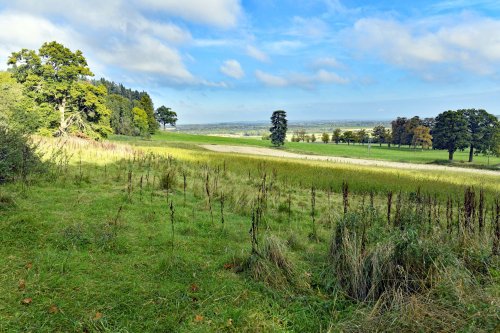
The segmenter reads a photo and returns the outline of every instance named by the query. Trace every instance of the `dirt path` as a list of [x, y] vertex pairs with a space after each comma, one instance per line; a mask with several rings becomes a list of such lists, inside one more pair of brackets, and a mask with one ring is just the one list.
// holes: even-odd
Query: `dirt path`
[[500, 177], [500, 171], [487, 170], [467, 168], [440, 166], [442, 165], [406, 163], [386, 161], [362, 159], [340, 157], [319, 155], [310, 155], [300, 154], [277, 150], [268, 148], [245, 146], [217, 145], [209, 145], [205, 144], [199, 146], [212, 151], [226, 153], [234, 153], [256, 155], [277, 157], [326, 161], [337, 163], [353, 164], [357, 165], [386, 167], [402, 169], [421, 170], [429, 170], [448, 171], [469, 173], [474, 174], [495, 175]]

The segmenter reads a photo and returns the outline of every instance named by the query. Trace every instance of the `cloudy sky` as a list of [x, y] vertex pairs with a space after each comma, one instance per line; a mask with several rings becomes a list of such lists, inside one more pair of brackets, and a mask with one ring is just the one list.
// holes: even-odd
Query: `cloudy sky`
[[312, 119], [389, 119], [398, 115], [432, 116], [444, 110], [470, 107], [485, 108], [492, 113], [500, 114], [500, 0], [391, 1], [347, 0], [101, 0], [0, 0], [0, 69], [5, 69], [8, 55], [23, 48], [37, 49], [44, 41], [57, 40], [72, 49], [82, 50], [95, 74], [150, 93], [157, 107], [163, 104], [178, 112], [181, 123], [266, 120], [274, 109], [288, 110], [289, 119], [299, 120]]

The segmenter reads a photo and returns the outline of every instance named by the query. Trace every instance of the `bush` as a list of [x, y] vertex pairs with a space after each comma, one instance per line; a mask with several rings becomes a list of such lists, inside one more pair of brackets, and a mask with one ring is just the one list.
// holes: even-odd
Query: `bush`
[[12, 181], [18, 178], [25, 180], [31, 173], [43, 171], [43, 164], [40, 159], [40, 157], [36, 151], [36, 146], [32, 143], [31, 143], [29, 138], [21, 133], [10, 129], [5, 126], [0, 126], [0, 183]]

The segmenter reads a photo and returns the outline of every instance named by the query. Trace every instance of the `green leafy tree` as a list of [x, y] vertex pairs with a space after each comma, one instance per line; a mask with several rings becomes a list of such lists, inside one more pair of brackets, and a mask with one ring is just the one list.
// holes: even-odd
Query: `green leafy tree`
[[23, 94], [23, 86], [17, 82], [8, 72], [0, 72], [0, 125], [6, 126], [9, 128], [17, 130], [23, 133], [34, 133], [47, 119], [43, 114], [41, 109], [36, 107], [34, 102]]
[[338, 128], [334, 130], [332, 136], [332, 141], [333, 141], [337, 144], [341, 141], [342, 137], [342, 133], [341, 129]]
[[415, 128], [416, 128], [422, 125], [422, 122], [418, 116], [415, 116], [406, 121], [404, 128], [403, 143], [411, 147], [412, 144], [414, 140], [413, 141], [414, 132]]
[[154, 106], [152, 100], [148, 94], [147, 93], [143, 93], [140, 99], [136, 105], [138, 107], [142, 109], [146, 112], [148, 121], [148, 130], [150, 134], [154, 134], [155, 132], [159, 127], [157, 120], [156, 122]]
[[270, 134], [272, 145], [279, 146], [284, 145], [287, 129], [287, 125], [286, 112], [282, 110], [274, 111], [271, 117], [271, 121], [272, 127], [270, 128], [271, 136]]
[[447, 111], [437, 115], [435, 126], [432, 132], [433, 134], [433, 149], [444, 149], [448, 151], [449, 155], [449, 160], [453, 161], [453, 156], [456, 150], [468, 147], [470, 138], [468, 131], [468, 122], [463, 112], [459, 111]]
[[312, 143], [316, 142], [317, 139], [314, 133], [311, 135], [311, 142], [314, 142]]
[[328, 143], [330, 139], [329, 134], [325, 132], [325, 133], [322, 134], [322, 138], [321, 138], [323, 143], [327, 144]]
[[[83, 128], [91, 134], [104, 136], [107, 131], [109, 118], [105, 107], [96, 106], [104, 100], [100, 97], [106, 94], [105, 89], [94, 90], [91, 85], [84, 82], [87, 77], [93, 75], [88, 66], [86, 60], [81, 51], [78, 50], [74, 52], [62, 45], [55, 42], [44, 43], [37, 52], [33, 50], [24, 49], [11, 55], [8, 61], [8, 65], [12, 66], [11, 74], [19, 83], [23, 84], [25, 94], [40, 106], [49, 106], [58, 116], [58, 121], [49, 123], [50, 128], [57, 128], [56, 135], [66, 135], [71, 128]], [[88, 121], [97, 122], [89, 126]]]
[[384, 143], [385, 141], [388, 145], [388, 149], [389, 148], [391, 147], [392, 139], [392, 134], [390, 129], [386, 129], [384, 133], [383, 139], [384, 137]]
[[406, 130], [405, 127], [407, 122], [407, 118], [402, 117], [398, 117], [397, 119], [391, 122], [392, 129], [391, 134], [392, 132], [392, 141], [393, 143], [398, 145], [398, 148], [402, 147], [401, 146], [405, 141], [406, 134]]
[[355, 132], [355, 141], [359, 143], [363, 144], [369, 141], [369, 136], [366, 130], [364, 129], [362, 129]]
[[484, 110], [469, 109], [465, 110], [458, 110], [463, 113], [467, 120], [468, 124], [468, 131], [470, 136], [469, 149], [469, 162], [473, 162], [474, 153], [486, 153], [494, 144], [495, 134], [499, 125], [498, 119], [493, 115]]
[[172, 111], [171, 108], [166, 107], [164, 106], [160, 106], [156, 111], [156, 115], [155, 113], [156, 118], [159, 123], [163, 124], [163, 128], [165, 129], [167, 123], [168, 124], [172, 126], [175, 126], [178, 119], [177, 116], [176, 112]]
[[133, 105], [132, 101], [118, 94], [112, 94], [107, 96], [106, 103], [107, 107], [111, 112], [110, 120], [110, 124], [115, 134], [128, 135], [134, 135], [134, 126], [132, 110], [133, 109]]
[[372, 134], [373, 136], [379, 144], [381, 146], [383, 145], [381, 144], [386, 142], [386, 130], [384, 126], [380, 125], [379, 125], [375, 127], [374, 128]]
[[355, 136], [354, 132], [349, 130], [350, 131], [345, 131], [342, 135], [342, 139], [343, 139], [345, 143], [346, 141], [349, 146], [350, 144], [350, 143], [354, 141], [355, 137]]
[[149, 130], [148, 116], [146, 112], [142, 109], [138, 107], [134, 107], [132, 110], [134, 126], [135, 126], [135, 134], [137, 135], [144, 136], [144, 137], [149, 135], [150, 134], [148, 130]]

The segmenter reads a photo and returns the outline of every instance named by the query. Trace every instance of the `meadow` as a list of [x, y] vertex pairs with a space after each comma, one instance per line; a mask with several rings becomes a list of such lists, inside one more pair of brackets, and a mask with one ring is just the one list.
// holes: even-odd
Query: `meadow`
[[[398, 148], [393, 146], [389, 148], [385, 145], [371, 144], [369, 148], [367, 144], [348, 145], [343, 143], [339, 144], [331, 143], [325, 144], [321, 142], [312, 143], [296, 142], [287, 142], [283, 149], [294, 152], [308, 154], [357, 158], [383, 160], [401, 162], [445, 164], [449, 166], [447, 151], [404, 147]], [[160, 146], [166, 143], [209, 144], [244, 145], [263, 147], [272, 147], [270, 141], [259, 139], [261, 138], [230, 137], [206, 135], [197, 135], [184, 133], [160, 131], [152, 137], [150, 142], [140, 141], [142, 145], [155, 145]], [[474, 157], [474, 163], [468, 163], [469, 152], [465, 151], [456, 151], [452, 165], [462, 167], [474, 167], [478, 168], [487, 167], [494, 169], [498, 169], [500, 164], [500, 157], [480, 155]], [[132, 143], [137, 142], [137, 138], [122, 136], [113, 136], [112, 140], [129, 142]]]
[[[37, 139], [48, 165], [46, 171], [0, 187], [0, 331], [68, 332], [349, 332], [374, 331], [453, 332], [492, 332], [498, 328], [500, 299], [500, 269], [498, 251], [500, 236], [499, 177], [428, 171], [414, 171], [212, 153], [198, 148], [195, 143], [225, 143], [232, 139], [161, 133], [150, 141], [120, 137], [102, 143], [77, 139]], [[269, 142], [248, 139], [241, 144], [265, 145]]]

